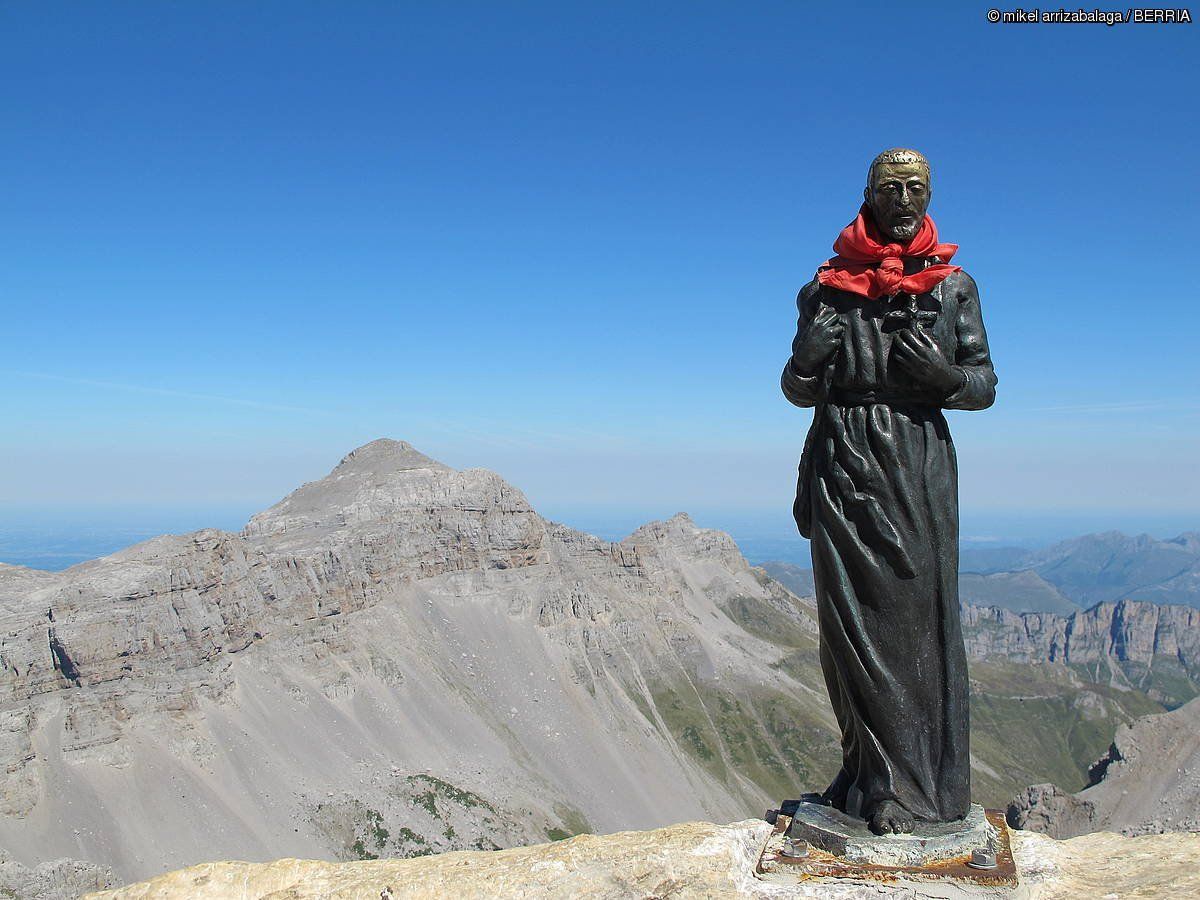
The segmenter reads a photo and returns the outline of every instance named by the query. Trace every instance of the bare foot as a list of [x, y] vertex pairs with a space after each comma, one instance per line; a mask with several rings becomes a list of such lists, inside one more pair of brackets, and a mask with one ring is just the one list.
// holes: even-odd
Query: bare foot
[[870, 818], [868, 824], [871, 831], [877, 835], [909, 833], [913, 831], [915, 824], [913, 816], [898, 803], [889, 800], [881, 802]]

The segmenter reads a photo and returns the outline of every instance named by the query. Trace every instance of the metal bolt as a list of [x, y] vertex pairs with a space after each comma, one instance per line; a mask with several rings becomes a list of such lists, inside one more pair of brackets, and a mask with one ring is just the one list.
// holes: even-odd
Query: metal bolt
[[986, 870], [991, 869], [996, 869], [998, 865], [995, 852], [988, 848], [977, 848], [972, 851], [971, 858], [967, 865], [973, 868]]
[[808, 857], [810, 848], [807, 841], [795, 839], [788, 839], [783, 842], [780, 852], [780, 855], [787, 858], [796, 859]]

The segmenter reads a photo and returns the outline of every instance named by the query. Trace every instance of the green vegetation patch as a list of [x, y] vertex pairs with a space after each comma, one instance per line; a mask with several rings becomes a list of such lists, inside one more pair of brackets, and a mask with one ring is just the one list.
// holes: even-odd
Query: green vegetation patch
[[559, 819], [562, 827], [552, 827], [547, 829], [546, 833], [550, 840], [555, 841], [566, 839], [581, 834], [588, 834], [593, 833], [593, 828], [583, 814], [574, 807], [561, 803], [556, 803], [553, 808], [555, 814]]
[[634, 703], [638, 710], [647, 721], [657, 729], [659, 729], [659, 724], [655, 716], [647, 698], [637, 685], [631, 686], [627, 684], [625, 686], [625, 692]]
[[412, 858], [429, 855], [435, 852], [433, 848], [429, 846], [428, 840], [422, 835], [405, 826], [398, 829], [397, 835], [401, 846], [399, 855], [406, 858]]
[[808, 648], [816, 646], [817, 640], [815, 635], [805, 628], [794, 618], [767, 601], [749, 596], [736, 596], [720, 606], [727, 616], [746, 631], [762, 639], [785, 648], [803, 647]]
[[785, 695], [776, 693], [762, 693], [743, 699], [724, 694], [717, 695], [715, 706], [717, 729], [731, 764], [738, 774], [751, 780], [770, 795], [781, 798], [816, 788], [810, 781], [814, 768], [820, 766], [832, 739], [826, 728], [813, 721], [813, 716]]
[[803, 705], [790, 695], [778, 692], [762, 692], [751, 697], [757, 717], [765, 726], [770, 748], [779, 760], [780, 766], [771, 768], [782, 772], [779, 782], [763, 781], [757, 782], [773, 796], [811, 790], [823, 790], [839, 769], [841, 761], [840, 737], [821, 715], [822, 710]]
[[[973, 774], [973, 792], [977, 801], [987, 806], [1002, 807], [1018, 792], [1031, 784], [1049, 781], [1072, 793], [1086, 786], [1088, 767], [1108, 749], [1118, 726], [1140, 716], [1163, 711], [1162, 705], [1134, 690], [1118, 690], [1105, 683], [1079, 683], [1080, 672], [1055, 664], [1024, 665], [992, 659], [971, 662], [972, 688], [972, 754], [978, 762]], [[1086, 674], [1104, 676], [1095, 668]]]
[[726, 778], [727, 772], [719, 747], [719, 738], [704, 706], [690, 686], [680, 689], [665, 687], [651, 688], [654, 704], [667, 728], [681, 748], [704, 767], [722, 781]]
[[398, 834], [401, 839], [407, 842], [419, 845], [426, 845], [428, 842], [423, 836], [406, 827], [402, 827], [398, 830]]
[[473, 792], [459, 788], [434, 776], [426, 774], [405, 776], [408, 784], [419, 791], [413, 795], [413, 802], [425, 810], [436, 819], [444, 819], [444, 814], [438, 809], [438, 800], [456, 804], [466, 809], [483, 808], [494, 814], [499, 814], [494, 806], [483, 798]]
[[771, 667], [784, 673], [798, 683], [810, 686], [819, 690], [824, 690], [825, 685], [823, 672], [820, 663], [818, 647], [814, 643], [813, 647], [793, 649], [778, 660], [771, 663]]
[[[382, 813], [365, 806], [365, 815], [368, 837], [373, 839], [376, 849], [383, 849], [389, 837], [389, 832], [384, 826]], [[355, 844], [362, 844], [361, 840]]]
[[807, 705], [785, 693], [771, 690], [748, 691], [738, 694], [706, 686], [702, 703], [695, 693], [659, 685], [653, 692], [655, 705], [677, 743], [713, 775], [735, 788], [737, 779], [747, 778], [773, 797], [797, 796], [800, 791], [822, 789], [835, 772], [840, 759], [840, 749], [822, 704]]
[[1164, 654], [1154, 655], [1152, 666], [1148, 666], [1139, 662], [1123, 661], [1118, 664], [1129, 682], [1169, 709], [1177, 708], [1200, 694], [1200, 685], [1195, 676], [1179, 659]]

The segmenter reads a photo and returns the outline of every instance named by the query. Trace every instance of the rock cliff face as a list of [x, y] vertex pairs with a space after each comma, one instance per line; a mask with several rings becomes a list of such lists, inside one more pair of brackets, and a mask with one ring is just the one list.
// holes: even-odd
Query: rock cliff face
[[[197, 866], [117, 890], [87, 895], [86, 900], [256, 900], [285, 897], [295, 900], [363, 900], [378, 897], [387, 889], [393, 898], [490, 898], [501, 896], [532, 898], [588, 897], [594, 900], [640, 898], [822, 898], [826, 900], [908, 900], [968, 896], [945, 883], [910, 884], [864, 883], [774, 885], [757, 880], [751, 872], [770, 827], [762, 822], [747, 821], [724, 827], [696, 822], [650, 831], [579, 837], [559, 843], [487, 853], [455, 853], [429, 858], [339, 864], [291, 859], [262, 864], [223, 862]], [[1021, 875], [1023, 900], [1076, 900], [1100, 896], [1171, 900], [1200, 893], [1200, 835], [1161, 835], [1131, 839], [1102, 833], [1063, 842], [1024, 832], [1013, 833], [1013, 853]]]
[[1060, 663], [1084, 675], [1088, 680], [1137, 689], [1170, 707], [1180, 705], [1200, 693], [1200, 609], [1126, 600], [1114, 603], [1103, 603], [1067, 616], [1044, 613], [1016, 614], [1003, 609], [970, 607], [964, 609], [964, 630], [969, 654], [977, 658], [1002, 657], [1011, 661]]
[[34, 867], [25, 866], [7, 857], [4, 852], [0, 850], [0, 897], [16, 900], [59, 900], [64, 897], [73, 900], [86, 892], [112, 887], [120, 883], [108, 868], [81, 861], [65, 859], [48, 860]]
[[[1078, 609], [1032, 569], [983, 575], [963, 572], [960, 576], [960, 596], [964, 605], [963, 621], [968, 653], [975, 660], [1002, 659], [1025, 663], [1052, 663], [1075, 671], [1085, 680], [1138, 690], [1169, 707], [1177, 706], [1200, 694], [1200, 609], [1133, 600], [1099, 603], [1086, 610]], [[783, 563], [765, 563], [763, 568], [784, 586], [803, 596], [812, 593], [812, 571]], [[1038, 612], [1013, 612], [1036, 595]], [[1154, 542], [1174, 548], [1175, 542]]]
[[1200, 697], [1171, 712], [1144, 717], [1119, 729], [1108, 752], [1093, 765], [1089, 787], [1073, 795], [1052, 784], [1035, 785], [1018, 795], [1009, 806], [1009, 818], [1014, 827], [1026, 828], [1063, 838], [1101, 830], [1135, 835], [1173, 831], [1200, 831]]

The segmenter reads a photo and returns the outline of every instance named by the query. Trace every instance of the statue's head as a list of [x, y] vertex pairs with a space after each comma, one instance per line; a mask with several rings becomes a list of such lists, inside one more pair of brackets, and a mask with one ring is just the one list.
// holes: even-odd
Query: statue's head
[[924, 220], [931, 196], [930, 169], [927, 159], [920, 153], [912, 149], [894, 148], [879, 154], [871, 164], [864, 196], [876, 224], [883, 236], [891, 241], [906, 242], [915, 236]]

